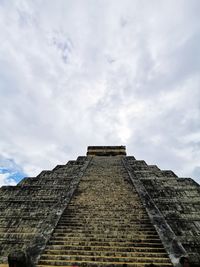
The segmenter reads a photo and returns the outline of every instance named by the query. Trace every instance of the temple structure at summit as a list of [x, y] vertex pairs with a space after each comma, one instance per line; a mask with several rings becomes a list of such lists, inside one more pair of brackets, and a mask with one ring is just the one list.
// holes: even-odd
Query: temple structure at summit
[[138, 160], [131, 156], [126, 156], [126, 148], [122, 146], [89, 146], [86, 156], [79, 156], [76, 160], [70, 161], [65, 165], [58, 165], [52, 170], [43, 171], [36, 177], [24, 178], [17, 186], [4, 186], [0, 188], [0, 267], [8, 266], [8, 254], [10, 266], [31, 266], [44, 267], [67, 266], [122, 267], [126, 266], [133, 267], [157, 266], [162, 267], [179, 266], [184, 265], [184, 261], [189, 261], [190, 266], [200, 266], [200, 186], [190, 178], [180, 178], [170, 170], [161, 170], [155, 165], [149, 165], [143, 160]]

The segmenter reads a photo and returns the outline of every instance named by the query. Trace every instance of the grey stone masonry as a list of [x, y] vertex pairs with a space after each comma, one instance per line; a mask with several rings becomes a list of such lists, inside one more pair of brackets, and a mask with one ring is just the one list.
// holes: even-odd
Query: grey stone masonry
[[88, 147], [87, 156], [111, 156], [122, 155], [126, 155], [126, 150], [125, 146], [90, 146]]
[[151, 222], [143, 205], [133, 185], [130, 180], [126, 169], [122, 163], [122, 156], [115, 156], [92, 156], [90, 163], [80, 182], [70, 203], [62, 215], [48, 243], [39, 260], [37, 267], [60, 266], [76, 266], [115, 267], [113, 266], [121, 267], [125, 266], [134, 267], [138, 266], [143, 267], [153, 262], [156, 266], [169, 267], [173, 266], [154, 227]]
[[126, 157], [125, 159], [126, 163], [130, 168], [131, 173], [135, 179], [140, 181], [161, 213], [181, 244], [186, 251], [190, 259], [190, 263], [200, 267], [200, 186], [195, 181], [190, 178], [179, 178], [171, 170], [161, 170], [156, 166], [148, 165], [144, 160], [136, 160], [132, 157]]
[[16, 186], [4, 186], [0, 188], [0, 263], [7, 262], [7, 257], [10, 252], [20, 250], [25, 251], [31, 255], [33, 263], [36, 260], [40, 252], [44, 247], [47, 241], [59, 219], [63, 211], [68, 204], [78, 183], [88, 164], [89, 159], [85, 157], [80, 157], [75, 161], [70, 161], [65, 165], [56, 166], [52, 171], [42, 171], [36, 178], [25, 178]]
[[43, 171], [36, 177], [24, 178], [17, 186], [4, 186], [0, 188], [0, 267], [8, 267], [8, 254], [10, 262], [25, 260], [24, 266], [35, 267], [75, 266], [114, 267], [145, 267], [151, 264], [160, 267], [182, 266], [178, 263], [183, 256], [189, 259], [191, 267], [200, 267], [200, 186], [190, 178], [179, 178], [170, 170], [161, 170], [155, 165], [149, 165], [143, 160], [137, 160], [132, 156], [126, 156], [126, 146], [89, 146], [86, 157], [82, 156], [63, 165], [58, 165], [52, 170]]

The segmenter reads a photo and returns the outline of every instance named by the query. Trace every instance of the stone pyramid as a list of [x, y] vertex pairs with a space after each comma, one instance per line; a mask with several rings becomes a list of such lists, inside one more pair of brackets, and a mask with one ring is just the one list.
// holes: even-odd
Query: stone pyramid
[[58, 266], [86, 266], [119, 267], [128, 266], [132, 267], [159, 266], [165, 267], [180, 266], [179, 259], [189, 259], [191, 266], [200, 266], [200, 186], [190, 178], [178, 178], [171, 170], [161, 170], [155, 165], [148, 165], [144, 160], [137, 160], [132, 156], [126, 156], [126, 150], [124, 146], [89, 146], [86, 156], [79, 157], [74, 161], [70, 161], [65, 165], [59, 165], [50, 171], [43, 171], [36, 177], [25, 178], [16, 186], [4, 186], [0, 188], [0, 267], [8, 266], [8, 254], [11, 263], [20, 259], [20, 255], [24, 255], [24, 263], [16, 263], [16, 267], [21, 266], [53, 267]]

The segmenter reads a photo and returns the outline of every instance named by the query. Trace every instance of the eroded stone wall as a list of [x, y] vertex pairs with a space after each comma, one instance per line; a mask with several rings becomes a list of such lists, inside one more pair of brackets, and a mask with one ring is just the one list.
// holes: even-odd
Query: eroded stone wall
[[12, 251], [30, 249], [33, 256], [37, 257], [37, 255], [44, 245], [59, 219], [62, 212], [68, 204], [73, 193], [88, 163], [88, 158], [84, 157], [80, 157], [75, 161], [70, 161], [65, 165], [58, 165], [51, 171], [42, 171], [37, 177], [29, 178], [25, 178], [16, 186], [4, 186], [0, 188], [0, 262], [6, 262], [8, 253]]
[[179, 178], [171, 170], [160, 170], [156, 165], [148, 165], [144, 160], [137, 160], [133, 157], [126, 157], [125, 160], [127, 165], [129, 165], [132, 174], [135, 178], [140, 180], [158, 208], [161, 212], [168, 223], [189, 255], [191, 263], [200, 264], [200, 186], [195, 181], [190, 178]]
[[199, 267], [200, 261], [200, 186], [189, 178], [179, 178], [171, 171], [166, 171], [160, 170], [156, 165], [147, 165], [145, 161], [141, 160], [137, 160], [133, 157], [126, 157], [125, 147], [102, 147], [102, 152], [100, 147], [90, 147], [90, 152], [87, 157], [80, 157], [75, 161], [70, 161], [65, 165], [58, 165], [51, 171], [42, 171], [37, 177], [29, 178], [25, 178], [16, 186], [5, 186], [0, 189], [0, 262], [6, 262], [8, 253], [13, 250], [14, 251], [21, 249], [29, 252], [35, 261], [45, 246], [57, 224], [63, 212], [69, 204], [73, 194], [86, 170], [90, 165], [92, 157], [106, 156], [104, 167], [102, 167], [102, 176], [104, 172], [104, 168], [108, 168], [110, 160], [118, 153], [122, 160], [118, 167], [121, 168], [122, 161], [130, 171], [132, 176], [140, 181], [158, 209], [162, 214], [174, 233], [189, 255], [191, 263]]

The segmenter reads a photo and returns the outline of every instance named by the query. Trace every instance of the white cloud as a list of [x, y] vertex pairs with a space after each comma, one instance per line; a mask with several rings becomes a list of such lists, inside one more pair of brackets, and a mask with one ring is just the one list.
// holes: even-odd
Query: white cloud
[[183, 176], [193, 176], [199, 181], [197, 171], [200, 165], [199, 149], [200, 119], [200, 97], [198, 72], [200, 65], [199, 49], [200, 37], [199, 22], [199, 1], [149, 1], [118, 1], [114, 0], [104, 1], [64, 1], [39, 0], [33, 1], [0, 1], [0, 25], [1, 35], [0, 58], [0, 100], [1, 108], [0, 155], [4, 158], [11, 158], [30, 176], [37, 175], [42, 169], [53, 168], [56, 164], [65, 162], [85, 152], [87, 145], [111, 145], [125, 143], [129, 153], [161, 167], [171, 169]]
[[14, 179], [10, 178], [9, 179], [9, 174], [7, 173], [3, 173], [5, 174], [0, 173], [0, 186], [7, 185], [16, 185], [16, 181]]

